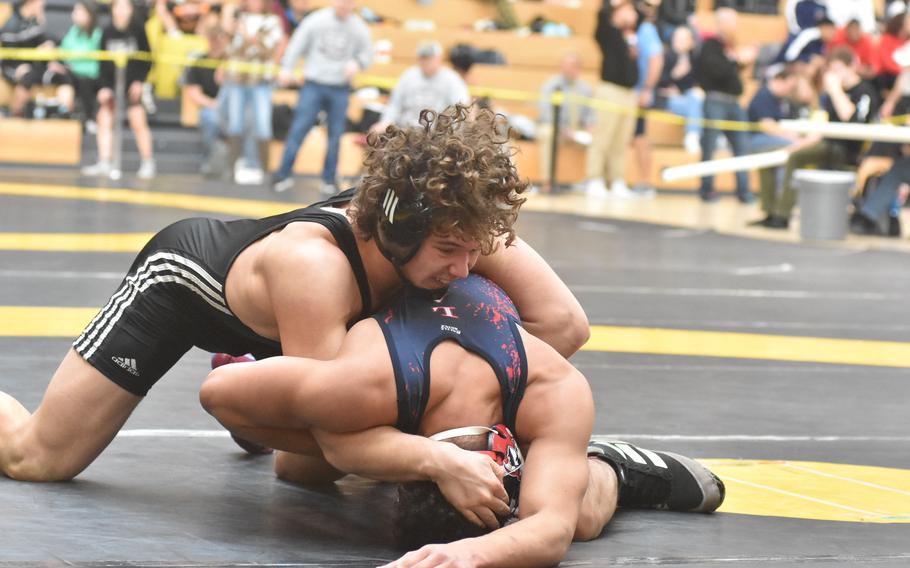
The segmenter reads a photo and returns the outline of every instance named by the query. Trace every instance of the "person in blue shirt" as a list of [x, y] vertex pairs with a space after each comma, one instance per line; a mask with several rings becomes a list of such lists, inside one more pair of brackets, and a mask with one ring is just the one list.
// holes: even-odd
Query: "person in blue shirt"
[[640, 18], [636, 33], [637, 53], [637, 61], [639, 76], [635, 89], [638, 95], [639, 116], [636, 123], [633, 144], [639, 172], [639, 181], [632, 190], [642, 196], [652, 197], [655, 191], [652, 176], [652, 157], [651, 146], [646, 136], [646, 125], [643, 113], [654, 106], [655, 92], [662, 74], [664, 63], [664, 49], [655, 23], [660, 0], [639, 0], [636, 7]]

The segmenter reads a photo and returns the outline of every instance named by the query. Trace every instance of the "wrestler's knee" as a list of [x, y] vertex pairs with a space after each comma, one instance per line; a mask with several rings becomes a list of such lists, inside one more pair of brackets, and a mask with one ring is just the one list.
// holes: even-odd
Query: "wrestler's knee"
[[310, 456], [285, 452], [277, 452], [275, 457], [274, 468], [275, 473], [278, 478], [285, 481], [307, 485], [322, 485], [332, 483], [346, 474], [333, 467], [322, 457]]

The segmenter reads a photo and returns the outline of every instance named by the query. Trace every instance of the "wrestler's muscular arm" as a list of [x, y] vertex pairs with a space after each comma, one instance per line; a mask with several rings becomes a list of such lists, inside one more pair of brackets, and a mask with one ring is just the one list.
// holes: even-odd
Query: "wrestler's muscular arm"
[[529, 387], [519, 410], [517, 428], [523, 441], [530, 441], [522, 476], [518, 522], [478, 538], [466, 539], [443, 545], [429, 545], [406, 555], [385, 568], [450, 566], [469, 567], [517, 567], [552, 566], [560, 562], [572, 541], [589, 477], [589, 468], [586, 452], [594, 421], [594, 403], [586, 378], [550, 349], [531, 338], [525, 338], [530, 369], [537, 369], [531, 373], [545, 373], [547, 379]]
[[519, 312], [525, 329], [550, 345], [566, 358], [575, 353], [587, 340], [590, 334], [587, 318], [579, 302], [565, 284], [540, 255], [529, 245], [519, 238], [509, 247], [500, 246], [493, 254], [480, 257], [472, 270], [496, 282], [511, 297]]

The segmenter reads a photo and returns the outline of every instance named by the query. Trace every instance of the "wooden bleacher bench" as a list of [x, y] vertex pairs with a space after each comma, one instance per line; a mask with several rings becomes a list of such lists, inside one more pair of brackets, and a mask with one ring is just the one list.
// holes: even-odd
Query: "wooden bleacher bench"
[[81, 124], [76, 120], [49, 119], [45, 120], [35, 120], [12, 118], [0, 118], [0, 162], [36, 164], [79, 165], [81, 157], [82, 131]]

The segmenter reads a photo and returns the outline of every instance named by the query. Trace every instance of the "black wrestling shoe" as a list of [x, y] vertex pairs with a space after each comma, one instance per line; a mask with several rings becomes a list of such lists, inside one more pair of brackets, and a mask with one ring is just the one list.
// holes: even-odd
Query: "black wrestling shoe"
[[588, 449], [588, 457], [595, 457], [610, 465], [616, 472], [619, 484], [619, 507], [669, 510], [708, 513], [715, 511], [723, 502], [725, 495], [725, 487], [722, 481], [708, 469], [691, 459], [677, 454], [647, 450], [620, 441], [602, 442], [590, 441]]

